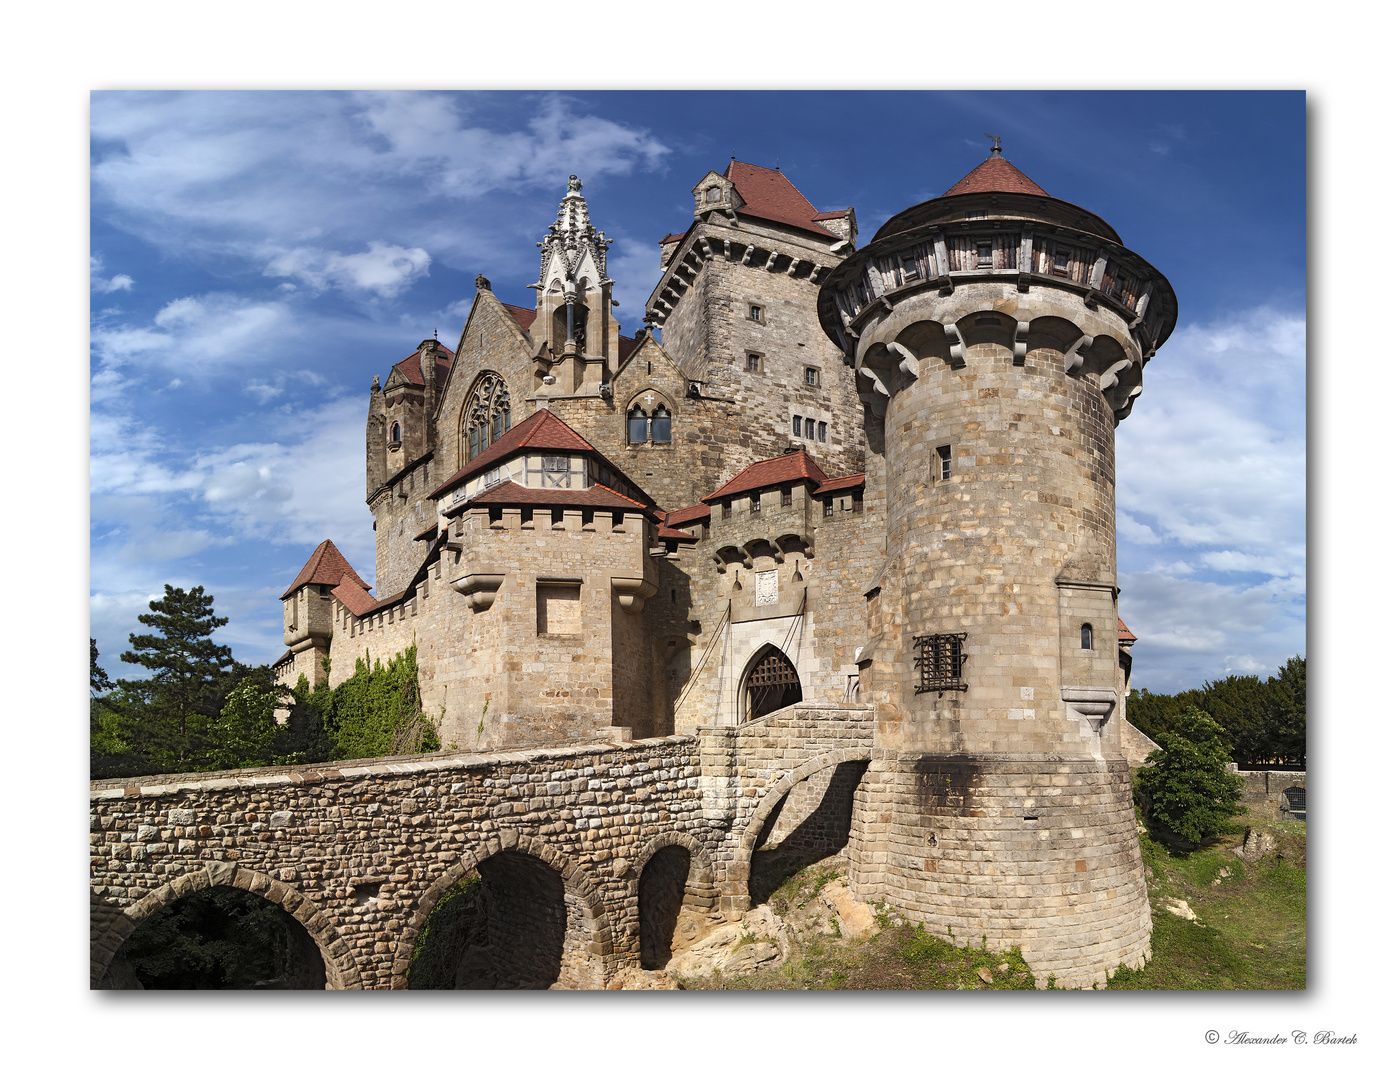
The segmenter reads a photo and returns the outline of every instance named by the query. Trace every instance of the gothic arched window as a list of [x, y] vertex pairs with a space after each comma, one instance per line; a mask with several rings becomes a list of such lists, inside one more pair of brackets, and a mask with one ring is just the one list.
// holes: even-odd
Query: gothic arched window
[[628, 414], [627, 427], [627, 441], [633, 444], [646, 442], [648, 438], [648, 427], [647, 418], [641, 406], [637, 404]]
[[668, 444], [672, 442], [672, 431], [673, 415], [666, 402], [658, 393], [650, 390], [640, 394], [626, 413], [626, 442], [632, 445], [641, 444]]
[[389, 442], [393, 444], [399, 444], [401, 441], [401, 426], [399, 422], [395, 421], [391, 425]]
[[661, 403], [655, 410], [651, 418], [651, 440], [656, 443], [667, 443], [671, 441], [672, 416]]
[[479, 379], [463, 412], [461, 438], [466, 463], [477, 456], [505, 434], [511, 427], [509, 391], [502, 377], [493, 373], [486, 373]]

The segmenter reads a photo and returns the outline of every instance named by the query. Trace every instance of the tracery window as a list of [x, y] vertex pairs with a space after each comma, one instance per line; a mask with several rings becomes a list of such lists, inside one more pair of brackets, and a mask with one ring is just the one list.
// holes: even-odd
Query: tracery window
[[[626, 439], [628, 444], [669, 444], [672, 440], [672, 413], [653, 392], [643, 395], [626, 414]], [[651, 410], [646, 412], [646, 405]]]
[[475, 458], [508, 431], [511, 425], [509, 391], [502, 377], [493, 373], [486, 373], [479, 380], [463, 413], [461, 438], [465, 453], [465, 462]]

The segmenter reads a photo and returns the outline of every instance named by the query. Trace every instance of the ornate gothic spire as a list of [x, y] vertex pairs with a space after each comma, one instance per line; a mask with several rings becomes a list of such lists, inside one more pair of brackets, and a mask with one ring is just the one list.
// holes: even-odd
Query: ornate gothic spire
[[576, 294], [578, 283], [583, 277], [594, 287], [612, 283], [606, 276], [607, 251], [613, 242], [591, 224], [586, 200], [581, 193], [582, 182], [573, 174], [569, 179], [567, 192], [559, 206], [558, 216], [545, 237], [538, 245], [541, 250], [540, 276], [537, 286], [547, 289], [554, 280], [560, 281], [565, 293], [570, 297]]

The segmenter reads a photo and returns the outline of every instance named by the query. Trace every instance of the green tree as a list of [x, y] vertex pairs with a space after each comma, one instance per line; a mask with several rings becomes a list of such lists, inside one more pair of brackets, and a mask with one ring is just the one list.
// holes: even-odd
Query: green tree
[[275, 715], [283, 696], [277, 689], [263, 687], [253, 676], [245, 676], [228, 696], [217, 719], [209, 730], [209, 746], [203, 763], [207, 769], [223, 769], [244, 768], [277, 764], [276, 744], [280, 731]]
[[1307, 702], [1306, 657], [1294, 656], [1287, 660], [1276, 675], [1269, 680], [1270, 707], [1266, 722], [1264, 746], [1269, 757], [1306, 767], [1306, 706]]
[[1230, 754], [1224, 731], [1205, 711], [1191, 706], [1175, 718], [1169, 731], [1160, 732], [1156, 739], [1161, 749], [1150, 754], [1144, 767], [1139, 770], [1136, 786], [1145, 812], [1146, 823], [1155, 839], [1170, 846], [1197, 845], [1217, 835], [1231, 817], [1244, 811], [1237, 801], [1243, 789], [1243, 779], [1227, 770]]
[[147, 701], [138, 719], [138, 743], [166, 767], [181, 769], [197, 768], [209, 724], [220, 712], [216, 685], [233, 665], [230, 649], [212, 642], [211, 634], [228, 621], [213, 614], [213, 597], [206, 594], [201, 586], [188, 591], [165, 584], [165, 598], [149, 602], [150, 611], [137, 619], [156, 633], [130, 634], [131, 649], [120, 655], [123, 662], [143, 667], [154, 673], [148, 680], [118, 680], [118, 686], [125, 692], [146, 695]]
[[115, 685], [104, 670], [98, 665], [99, 652], [95, 638], [90, 638], [90, 695], [95, 698], [101, 694], [114, 689]]

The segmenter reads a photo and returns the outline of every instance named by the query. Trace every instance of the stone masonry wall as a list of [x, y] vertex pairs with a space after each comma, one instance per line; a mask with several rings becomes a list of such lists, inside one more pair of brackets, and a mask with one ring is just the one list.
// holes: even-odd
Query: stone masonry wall
[[1018, 945], [1042, 985], [1048, 972], [1064, 987], [1100, 986], [1121, 964], [1135, 968], [1149, 959], [1151, 926], [1126, 764], [1123, 760], [1085, 761], [991, 755], [974, 757], [901, 754], [879, 750], [857, 795], [850, 879], [857, 894], [869, 900], [880, 896], [939, 936], [961, 945], [985, 942], [996, 951]]

